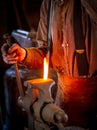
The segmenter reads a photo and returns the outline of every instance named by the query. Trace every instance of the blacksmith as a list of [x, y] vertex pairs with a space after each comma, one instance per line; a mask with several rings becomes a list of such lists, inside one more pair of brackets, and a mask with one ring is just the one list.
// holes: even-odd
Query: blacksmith
[[33, 48], [22, 48], [16, 43], [11, 46], [7, 52], [5, 52], [6, 44], [1, 47], [3, 59], [7, 64], [14, 64], [20, 62], [27, 66], [30, 69], [37, 69], [43, 67], [43, 60], [46, 55], [47, 49], [48, 49], [47, 40], [48, 33], [50, 33], [52, 43], [50, 45], [52, 49], [50, 52], [50, 63], [56, 71], [58, 76], [58, 89], [56, 97], [56, 102], [67, 114], [69, 118], [66, 126], [79, 126], [85, 128], [97, 129], [97, 72], [97, 0], [52, 0], [52, 5], [53, 7], [51, 11], [51, 16], [50, 32], [48, 32], [48, 12], [50, 11], [49, 6], [49, 0], [43, 0], [42, 6], [41, 6], [39, 26], [38, 27], [36, 40], [38, 44], [37, 48], [31, 47]]

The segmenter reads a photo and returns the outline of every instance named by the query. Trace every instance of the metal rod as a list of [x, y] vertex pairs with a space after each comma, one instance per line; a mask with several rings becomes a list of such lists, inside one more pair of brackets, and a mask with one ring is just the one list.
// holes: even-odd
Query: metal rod
[[20, 96], [23, 97], [24, 95], [24, 93], [21, 80], [19, 71], [18, 66], [18, 64], [14, 64], [16, 75], [17, 84]]
[[[14, 63], [14, 66], [16, 74], [16, 79], [19, 92], [20, 96], [23, 97], [24, 95], [22, 84], [19, 71], [17, 62], [15, 65]], [[8, 51], [8, 48], [12, 46], [11, 39], [10, 35], [7, 33], [3, 35], [4, 40], [5, 39], [8, 46], [7, 50], [5, 51]]]

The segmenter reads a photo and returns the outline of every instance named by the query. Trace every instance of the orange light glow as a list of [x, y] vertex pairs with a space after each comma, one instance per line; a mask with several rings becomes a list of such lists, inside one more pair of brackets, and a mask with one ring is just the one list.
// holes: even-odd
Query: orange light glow
[[48, 68], [49, 64], [48, 66], [48, 61], [46, 57], [44, 59], [44, 77], [43, 75], [44, 80], [47, 80], [48, 76]]

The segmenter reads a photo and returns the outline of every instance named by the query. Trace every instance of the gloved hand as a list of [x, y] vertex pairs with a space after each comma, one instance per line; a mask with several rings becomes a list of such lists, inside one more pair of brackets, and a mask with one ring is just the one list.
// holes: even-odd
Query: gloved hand
[[22, 62], [24, 59], [26, 55], [26, 50], [18, 45], [19, 44], [15, 43], [10, 47], [8, 49], [8, 47], [7, 43], [6, 43], [2, 45], [1, 50], [3, 59], [5, 63], [10, 64], [14, 64], [18, 62]]

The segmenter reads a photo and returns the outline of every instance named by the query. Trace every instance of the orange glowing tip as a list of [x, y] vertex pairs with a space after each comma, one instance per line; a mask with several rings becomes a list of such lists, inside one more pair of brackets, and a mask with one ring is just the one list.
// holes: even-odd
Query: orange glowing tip
[[44, 80], [47, 80], [48, 76], [48, 67], [49, 65], [48, 60], [45, 56], [44, 61], [44, 77], [43, 75]]

